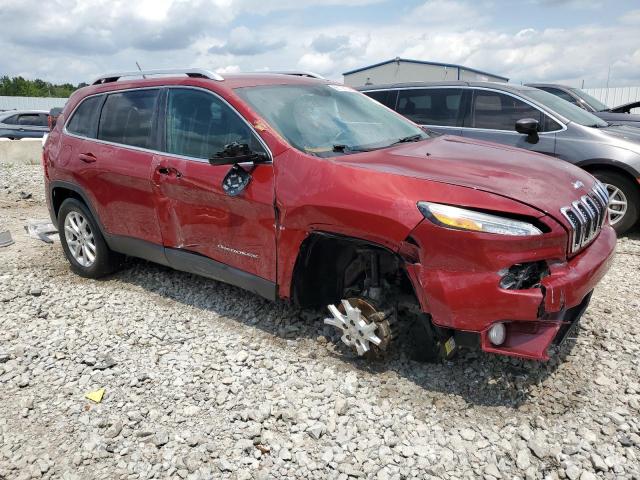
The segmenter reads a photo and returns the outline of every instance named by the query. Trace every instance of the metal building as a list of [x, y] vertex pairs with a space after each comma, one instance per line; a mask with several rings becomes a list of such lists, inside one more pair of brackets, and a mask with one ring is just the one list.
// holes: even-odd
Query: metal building
[[396, 58], [343, 73], [345, 84], [354, 87], [370, 85], [423, 81], [433, 81], [456, 80], [479, 81], [508, 82], [508, 78], [459, 65], [399, 58]]
[[52, 108], [59, 107], [63, 107], [68, 99], [67, 98], [47, 97], [33, 97], [11, 96], [0, 96], [0, 111], [13, 110], [41, 110], [48, 111]]

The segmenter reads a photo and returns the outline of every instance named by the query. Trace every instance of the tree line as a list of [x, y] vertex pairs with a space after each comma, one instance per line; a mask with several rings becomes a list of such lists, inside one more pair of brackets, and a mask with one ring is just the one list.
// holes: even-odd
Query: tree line
[[0, 79], [0, 96], [20, 96], [43, 97], [69, 97], [71, 93], [77, 89], [87, 85], [86, 83], [81, 83], [76, 86], [69, 83], [59, 84], [53, 84], [40, 79], [30, 80], [24, 78], [20, 76], [15, 77], [3, 76]]

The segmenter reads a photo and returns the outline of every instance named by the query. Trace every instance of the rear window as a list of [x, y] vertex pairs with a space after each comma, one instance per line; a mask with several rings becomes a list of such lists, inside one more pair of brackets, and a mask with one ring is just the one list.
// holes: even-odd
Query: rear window
[[18, 116], [19, 115], [15, 115], [8, 117], [0, 122], [9, 125], [13, 125], [17, 124]]
[[379, 91], [363, 91], [362, 93], [390, 108], [395, 110], [397, 94], [397, 90], [381, 90]]
[[140, 90], [109, 94], [102, 109], [98, 133], [98, 139], [116, 143], [150, 149], [151, 143], [152, 124], [159, 92], [156, 88], [149, 90]]
[[103, 95], [87, 97], [76, 109], [66, 127], [68, 132], [77, 135], [91, 138], [95, 138], [95, 133], [98, 114], [98, 110], [103, 99]]

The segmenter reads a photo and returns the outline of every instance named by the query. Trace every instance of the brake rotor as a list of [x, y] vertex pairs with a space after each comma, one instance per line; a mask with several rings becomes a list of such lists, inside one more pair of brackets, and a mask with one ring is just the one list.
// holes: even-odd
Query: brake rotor
[[325, 318], [324, 323], [336, 327], [342, 331], [341, 341], [346, 345], [355, 349], [358, 355], [370, 358], [376, 358], [380, 356], [386, 351], [391, 339], [391, 332], [388, 320], [384, 311], [379, 310], [367, 299], [356, 297], [355, 298], [343, 299], [338, 306], [329, 304], [328, 308], [333, 317]]

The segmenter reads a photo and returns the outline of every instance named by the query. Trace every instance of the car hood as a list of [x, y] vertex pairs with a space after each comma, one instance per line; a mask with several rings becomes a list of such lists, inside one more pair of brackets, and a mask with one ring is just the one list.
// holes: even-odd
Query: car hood
[[595, 182], [594, 178], [583, 170], [564, 161], [518, 148], [454, 136], [445, 135], [422, 141], [370, 152], [343, 157], [343, 162], [357, 164], [361, 167], [401, 175], [471, 188], [497, 194], [520, 202], [557, 218], [560, 216], [560, 208], [570, 204], [591, 189]]
[[615, 124], [602, 128], [598, 128], [598, 130], [607, 134], [608, 136], [613, 137], [617, 140], [615, 145], [631, 150], [637, 153], [640, 153], [640, 128], [634, 126], [624, 125], [616, 125]]
[[616, 123], [617, 122], [623, 122], [627, 124], [632, 124], [637, 123], [640, 127], [640, 115], [636, 114], [619, 113], [603, 111], [601, 112], [597, 112], [596, 115], [600, 118], [608, 122]]

